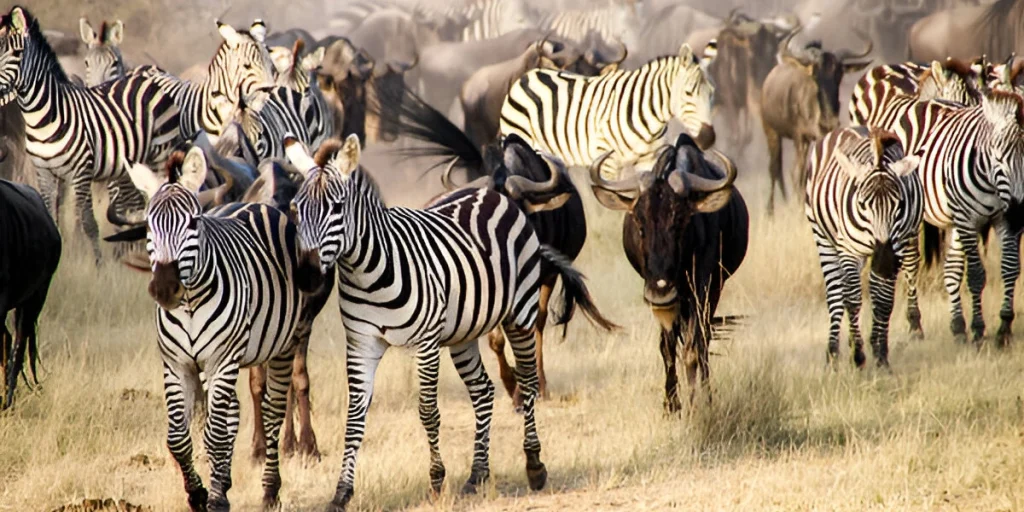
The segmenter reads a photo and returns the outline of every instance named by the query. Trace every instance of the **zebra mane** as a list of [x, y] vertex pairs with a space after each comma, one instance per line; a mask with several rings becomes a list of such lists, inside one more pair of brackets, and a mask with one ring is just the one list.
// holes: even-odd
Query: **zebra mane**
[[343, 146], [343, 142], [335, 137], [323, 142], [314, 154], [313, 159], [315, 163], [318, 167], [323, 168], [327, 166], [331, 159]]
[[[43, 33], [38, 20], [27, 8], [21, 7], [27, 22], [27, 33], [31, 43], [35, 49], [43, 55], [43, 61], [49, 64], [49, 71], [57, 77], [60, 82], [71, 82], [60, 64], [56, 53]], [[11, 19], [8, 14], [3, 17], [2, 25], [10, 30], [11, 24]]]
[[988, 98], [990, 102], [1003, 103], [1012, 103], [1014, 107], [1015, 121], [1018, 126], [1024, 127], [1024, 99], [1018, 93], [1007, 91], [994, 90], [989, 93]]
[[949, 57], [942, 64], [943, 68], [958, 75], [963, 78], [967, 78], [975, 75], [975, 72], [972, 68], [971, 62]]
[[1013, 64], [1013, 67], [1011, 68], [1010, 77], [1011, 84], [1017, 82], [1021, 77], [1022, 72], [1024, 72], [1024, 60], [1019, 60]]
[[108, 23], [105, 19], [101, 23], [99, 31], [97, 35], [98, 40], [101, 44], [105, 44], [106, 39], [106, 35], [108, 28]]
[[185, 158], [185, 152], [178, 150], [174, 150], [169, 156], [165, 164], [165, 168], [168, 179], [167, 183], [177, 183], [180, 174], [181, 168]]

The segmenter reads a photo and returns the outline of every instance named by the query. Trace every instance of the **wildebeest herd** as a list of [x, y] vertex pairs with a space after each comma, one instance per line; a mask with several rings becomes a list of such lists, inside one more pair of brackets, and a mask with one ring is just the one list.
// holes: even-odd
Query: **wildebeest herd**
[[[19, 374], [33, 374], [39, 354], [35, 325], [63, 249], [55, 218], [62, 181], [71, 185], [77, 216], [98, 265], [104, 257], [90, 195], [93, 182], [107, 183], [117, 258], [152, 275], [147, 292], [154, 298], [168, 421], [167, 444], [181, 471], [192, 510], [227, 510], [239, 407], [235, 390], [240, 370], [246, 367], [256, 415], [252, 454], [263, 461], [264, 506], [278, 504], [280, 453], [319, 454], [310, 416], [307, 352], [313, 323], [336, 287], [345, 330], [348, 395], [343, 469], [329, 510], [344, 510], [353, 495], [357, 453], [364, 437], [377, 366], [389, 346], [410, 347], [418, 360], [419, 414], [430, 445], [430, 487], [439, 493], [446, 474], [439, 447], [438, 367], [445, 346], [469, 392], [476, 421], [472, 468], [463, 490], [471, 494], [489, 478], [490, 421], [496, 391], [482, 364], [478, 340], [486, 336], [498, 359], [501, 381], [524, 420], [525, 469], [532, 490], [547, 483], [534, 407], [547, 394], [542, 345], [550, 311], [557, 326], [569, 322], [577, 308], [601, 330], [619, 328], [593, 302], [583, 275], [572, 266], [588, 235], [582, 199], [568, 169], [581, 167], [599, 204], [623, 212], [622, 249], [644, 284], [642, 297], [660, 327], [667, 412], [682, 411], [676, 364], [682, 362], [694, 408], [699, 390], [711, 401], [709, 356], [715, 313], [726, 282], [746, 257], [750, 219], [746, 202], [735, 186], [738, 167], [718, 146], [742, 150], [753, 138], [747, 114], [761, 118], [769, 152], [770, 216], [777, 184], [786, 200], [781, 140], [792, 139], [796, 150], [792, 180], [800, 189], [820, 258], [830, 319], [827, 362], [836, 365], [843, 314], [849, 317], [852, 360], [858, 368], [866, 363], [859, 326], [862, 270], [870, 257], [871, 347], [878, 367], [888, 368], [888, 327], [900, 270], [905, 276], [912, 335], [923, 336], [917, 291], [922, 245], [931, 262], [945, 246], [943, 282], [950, 304], [950, 329], [958, 341], [968, 341], [960, 290], [965, 273], [971, 300], [971, 339], [980, 345], [986, 334], [980, 303], [986, 273], [979, 252], [980, 237], [995, 228], [1002, 248], [1003, 301], [996, 345], [1011, 343], [1024, 195], [1024, 63], [1011, 52], [1021, 49], [1024, 2], [1004, 0], [973, 9], [973, 56], [943, 54], [871, 68], [859, 78], [849, 104], [851, 127], [840, 127], [842, 77], [869, 67], [876, 34], [855, 30], [865, 49], [826, 48], [820, 41], [795, 42], [826, 20], [790, 14], [755, 19], [736, 10], [719, 19], [693, 9], [622, 1], [601, 8], [544, 12], [519, 0], [478, 0], [441, 9], [387, 2], [344, 2], [323, 34], [298, 28], [274, 32], [259, 18], [243, 30], [217, 21], [220, 43], [202, 78], [191, 82], [153, 65], [127, 67], [118, 47], [132, 28], [116, 20], [96, 27], [81, 19], [85, 80], [64, 72], [57, 41], [26, 8], [15, 6], [0, 21], [0, 170], [36, 187], [0, 180], [0, 312], [14, 311], [14, 336], [4, 327], [0, 341], [5, 390], [0, 406], [11, 407]], [[429, 160], [447, 190], [419, 208], [387, 207], [376, 181], [360, 164], [364, 148], [380, 143], [396, 156]], [[189, 423], [196, 404], [206, 405], [204, 439], [212, 473], [207, 487], [195, 469]], [[912, 57], [937, 47], [921, 40], [937, 12], [907, 33]], [[996, 29], [1017, 23], [1000, 38], [984, 31], [986, 22]], [[658, 18], [688, 29], [669, 35]], [[457, 169], [469, 182], [455, 186]]]

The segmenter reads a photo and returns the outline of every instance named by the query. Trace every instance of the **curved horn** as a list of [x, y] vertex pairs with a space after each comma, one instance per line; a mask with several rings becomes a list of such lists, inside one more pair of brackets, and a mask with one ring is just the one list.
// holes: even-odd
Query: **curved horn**
[[853, 29], [854, 33], [864, 41], [867, 43], [866, 49], [860, 53], [853, 53], [851, 50], [847, 49], [840, 50], [836, 52], [836, 56], [842, 61], [853, 59], [861, 58], [865, 57], [871, 53], [873, 49], [873, 41], [869, 36], [859, 29]]
[[537, 194], [548, 193], [556, 190], [560, 183], [561, 177], [561, 173], [559, 166], [544, 156], [540, 155], [547, 165], [551, 176], [549, 179], [543, 182], [537, 182], [522, 176], [515, 175], [511, 175], [506, 178], [506, 189], [509, 193], [510, 197], [517, 200], [521, 198], [524, 193], [533, 193]]
[[458, 161], [460, 157], [454, 156], [451, 161], [445, 170], [442, 174], [441, 179], [442, 184], [445, 189], [450, 192], [457, 189], [451, 181], [450, 175], [455, 165]]
[[612, 152], [608, 151], [592, 163], [589, 169], [589, 174], [593, 185], [610, 192], [623, 193], [635, 193], [638, 189], [638, 178], [636, 174], [629, 178], [621, 180], [613, 181], [605, 180], [600, 174], [600, 170], [606, 160], [611, 156]]
[[789, 47], [793, 37], [803, 29], [802, 25], [799, 25], [788, 32], [780, 41], [777, 48], [777, 57], [781, 60], [787, 57], [798, 60], [801, 60], [793, 54]]
[[621, 39], [618, 39], [618, 42], [621, 49], [620, 53], [621, 57], [614, 61], [609, 64], [620, 65], [626, 60], [628, 54], [628, 48]]
[[135, 221], [119, 214], [116, 210], [116, 206], [117, 198], [120, 192], [118, 189], [114, 189], [114, 194], [110, 197], [106, 215], [107, 220], [113, 225], [121, 227], [137, 227], [141, 225], [145, 225], [145, 220], [139, 221]]
[[715, 157], [725, 167], [726, 177], [719, 179], [710, 179], [692, 174], [687, 174], [686, 178], [692, 190], [703, 192], [713, 192], [731, 186], [736, 177], [737, 173], [735, 165], [729, 158], [716, 149], [710, 149], [707, 153]]

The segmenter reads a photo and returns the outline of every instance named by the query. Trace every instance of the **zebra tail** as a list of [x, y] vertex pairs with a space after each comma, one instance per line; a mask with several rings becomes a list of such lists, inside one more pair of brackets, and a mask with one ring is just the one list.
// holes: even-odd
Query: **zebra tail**
[[929, 268], [939, 263], [942, 253], [943, 247], [943, 239], [942, 232], [936, 227], [925, 222], [923, 225], [922, 239], [923, 243], [924, 261], [923, 268]]
[[542, 244], [540, 250], [541, 257], [556, 268], [558, 273], [562, 280], [563, 289], [561, 311], [556, 316], [555, 325], [566, 325], [572, 317], [577, 304], [592, 323], [609, 332], [621, 327], [604, 317], [593, 302], [585, 282], [585, 277], [572, 266], [572, 261], [555, 248]]

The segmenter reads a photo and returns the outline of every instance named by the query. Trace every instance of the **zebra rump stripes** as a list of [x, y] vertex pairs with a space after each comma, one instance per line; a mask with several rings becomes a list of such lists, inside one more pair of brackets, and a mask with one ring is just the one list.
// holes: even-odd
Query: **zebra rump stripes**
[[922, 185], [915, 171], [921, 157], [914, 155], [904, 157], [899, 141], [892, 133], [861, 127], [835, 129], [813, 146], [807, 164], [806, 215], [811, 224], [824, 276], [830, 320], [828, 348], [828, 361], [834, 363], [839, 354], [839, 338], [844, 305], [850, 321], [850, 338], [853, 360], [859, 368], [865, 361], [859, 323], [859, 313], [861, 302], [861, 270], [868, 256], [872, 259], [869, 285], [873, 312], [871, 345], [878, 366], [888, 366], [888, 326], [893, 304], [897, 271], [902, 267], [906, 274], [909, 296], [907, 315], [913, 334], [922, 335], [916, 288], [920, 257], [918, 243], [918, 233], [922, 215]]

